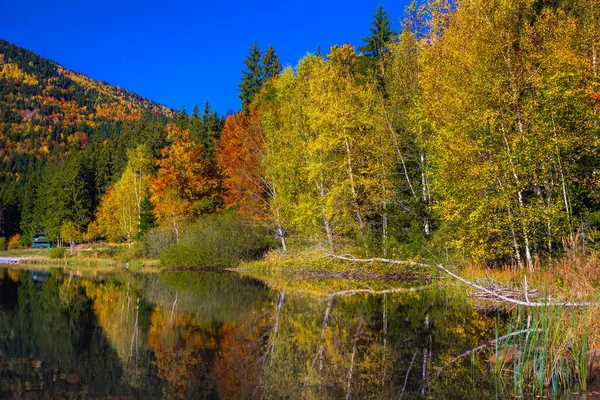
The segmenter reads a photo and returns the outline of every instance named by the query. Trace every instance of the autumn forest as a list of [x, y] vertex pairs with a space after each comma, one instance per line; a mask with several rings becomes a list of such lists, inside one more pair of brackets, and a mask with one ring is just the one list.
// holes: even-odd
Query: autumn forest
[[304, 56], [296, 65], [283, 68], [272, 45], [262, 52], [255, 43], [245, 59], [239, 89], [242, 110], [221, 117], [207, 102], [191, 111], [174, 111], [130, 92], [84, 76], [9, 43], [0, 40], [0, 235], [14, 246], [29, 244], [32, 236], [42, 228], [54, 244], [108, 241], [136, 251], [138, 256], [160, 257], [167, 264], [178, 264], [177, 248], [188, 246], [210, 226], [215, 240], [234, 236], [245, 253], [239, 257], [262, 254], [265, 249], [316, 246], [333, 253], [345, 252], [378, 257], [417, 257], [425, 253], [452, 254], [489, 265], [509, 265], [533, 269], [544, 259], [562, 253], [570, 240], [593, 242], [600, 224], [600, 80], [599, 73], [600, 5], [596, 0], [560, 0], [470, 1], [426, 0], [408, 6], [399, 33], [391, 29], [390, 16], [379, 6], [361, 45], [342, 44]]

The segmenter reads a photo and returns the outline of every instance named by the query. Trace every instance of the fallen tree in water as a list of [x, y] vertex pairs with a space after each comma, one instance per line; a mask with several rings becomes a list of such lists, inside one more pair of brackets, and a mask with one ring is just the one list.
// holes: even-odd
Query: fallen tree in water
[[351, 256], [344, 256], [329, 254], [332, 258], [351, 262], [368, 263], [383, 263], [428, 268], [436, 268], [455, 279], [490, 296], [497, 301], [529, 307], [551, 307], [555, 306], [570, 307], [595, 307], [600, 306], [600, 302], [578, 302], [564, 301], [552, 302], [548, 300], [531, 302], [525, 287], [525, 300], [517, 299], [498, 292], [498, 291], [485, 287], [470, 281], [454, 273], [439, 263], [433, 264], [428, 264], [410, 261], [381, 258], [374, 258], [362, 259]]

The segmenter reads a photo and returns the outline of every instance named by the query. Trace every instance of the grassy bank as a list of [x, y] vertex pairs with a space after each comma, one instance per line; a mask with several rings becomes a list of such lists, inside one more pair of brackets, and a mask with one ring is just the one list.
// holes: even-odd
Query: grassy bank
[[132, 256], [133, 250], [124, 245], [112, 245], [104, 243], [96, 243], [92, 244], [85, 244], [74, 246], [72, 253], [69, 248], [64, 247], [60, 248], [55, 247], [48, 249], [22, 249], [0, 252], [0, 257], [13, 257], [23, 259], [19, 265], [34, 266], [77, 267], [82, 267], [98, 269], [104, 269], [127, 268], [134, 270], [142, 270], [158, 269], [159, 265], [159, 261], [155, 259], [151, 259], [139, 258]]

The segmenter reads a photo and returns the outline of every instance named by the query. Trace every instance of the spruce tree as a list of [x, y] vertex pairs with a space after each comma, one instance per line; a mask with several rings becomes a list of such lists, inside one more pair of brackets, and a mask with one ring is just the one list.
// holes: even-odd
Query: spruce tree
[[188, 124], [188, 128], [190, 132], [190, 136], [193, 141], [197, 143], [202, 143], [202, 134], [203, 128], [202, 123], [200, 117], [199, 108], [196, 103], [193, 108], [192, 115], [190, 119]]
[[263, 56], [262, 61], [264, 72], [264, 81], [272, 78], [278, 75], [281, 71], [282, 67], [279, 61], [279, 57], [275, 53], [274, 46], [270, 45]]
[[242, 102], [242, 108], [244, 112], [248, 112], [248, 107], [254, 96], [256, 94], [260, 91], [263, 83], [263, 67], [261, 63], [261, 53], [257, 46], [256, 42], [254, 42], [249, 55], [244, 61], [247, 70], [242, 71], [242, 83], [238, 85], [240, 89], [240, 93], [238, 96]]
[[187, 113], [185, 106], [183, 106], [181, 113], [179, 113], [177, 121], [177, 125], [182, 129], [186, 129], [188, 128], [189, 116]]
[[204, 109], [200, 118], [202, 125], [201, 138], [200, 142], [204, 147], [205, 151], [205, 155], [208, 159], [212, 157], [215, 147], [215, 142], [218, 138], [221, 128], [220, 119], [216, 111], [212, 111], [208, 100], [206, 100]]
[[198, 118], [199, 116], [199, 108], [197, 103], [195, 103], [193, 109], [192, 114], [192, 118]]
[[365, 45], [360, 47], [359, 50], [364, 53], [365, 56], [373, 58], [380, 58], [385, 52], [385, 45], [394, 38], [395, 32], [391, 30], [391, 25], [389, 17], [386, 11], [385, 12], [380, 4], [372, 21], [371, 35], [363, 39]]
[[154, 208], [149, 198], [150, 197], [145, 197], [140, 205], [140, 211], [139, 230], [136, 239], [140, 240], [146, 237], [147, 232], [152, 228], [156, 227], [156, 219], [154, 215]]

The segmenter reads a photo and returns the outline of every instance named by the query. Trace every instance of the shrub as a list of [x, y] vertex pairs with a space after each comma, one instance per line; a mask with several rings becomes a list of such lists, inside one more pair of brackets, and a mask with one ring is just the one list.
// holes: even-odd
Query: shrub
[[23, 248], [21, 234], [14, 234], [10, 239], [8, 243], [8, 250], [15, 250]]
[[6, 251], [7, 249], [7, 241], [5, 237], [0, 237], [0, 251]]
[[226, 267], [234, 266], [243, 261], [255, 259], [261, 256], [271, 247], [272, 241], [268, 237], [268, 230], [253, 225], [236, 214], [232, 213], [216, 214], [204, 216], [194, 224], [190, 225], [181, 231], [178, 244], [172, 245], [161, 252], [160, 259], [162, 265], [177, 266], [194, 266], [207, 268]]
[[156, 227], [147, 232], [143, 241], [143, 249], [138, 256], [143, 256], [151, 258], [159, 258], [160, 254], [167, 248], [174, 245], [176, 242], [176, 235], [174, 231], [171, 227]]
[[66, 252], [66, 248], [62, 247], [54, 247], [50, 249], [49, 254], [49, 258], [54, 259], [61, 259], [65, 257]]

